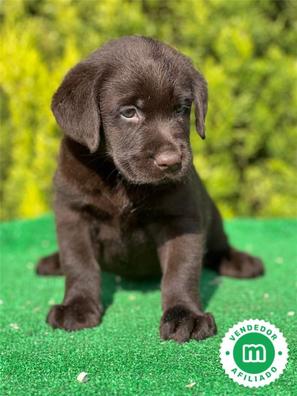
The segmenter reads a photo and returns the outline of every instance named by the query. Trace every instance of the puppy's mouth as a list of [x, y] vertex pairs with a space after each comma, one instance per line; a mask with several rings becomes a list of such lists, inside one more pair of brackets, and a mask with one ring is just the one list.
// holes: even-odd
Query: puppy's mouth
[[181, 182], [188, 172], [190, 167], [191, 159], [191, 155], [183, 155], [179, 160], [173, 156], [165, 156], [142, 158], [137, 157], [129, 158], [114, 158], [114, 162], [118, 170], [127, 181], [132, 184], [148, 184], [157, 185], [171, 183]]

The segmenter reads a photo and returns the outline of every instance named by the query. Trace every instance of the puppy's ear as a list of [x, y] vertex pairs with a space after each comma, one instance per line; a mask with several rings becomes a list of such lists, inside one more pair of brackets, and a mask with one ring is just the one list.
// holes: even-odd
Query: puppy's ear
[[96, 151], [99, 145], [100, 135], [100, 119], [99, 106], [97, 102], [97, 94], [99, 73], [98, 66], [87, 62], [81, 62], [68, 72], [57, 91], [54, 95], [52, 101], [52, 110], [59, 125], [64, 130], [65, 134], [74, 140], [88, 147], [92, 153]]
[[207, 83], [201, 74], [194, 69], [193, 78], [193, 86], [194, 100], [194, 104], [196, 123], [196, 129], [201, 138], [204, 139], [205, 137], [205, 121], [207, 110], [208, 100], [208, 96]]

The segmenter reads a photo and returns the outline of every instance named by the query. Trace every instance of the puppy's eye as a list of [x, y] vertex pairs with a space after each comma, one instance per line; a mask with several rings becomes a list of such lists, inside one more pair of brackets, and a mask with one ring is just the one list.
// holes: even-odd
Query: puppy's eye
[[190, 113], [191, 106], [189, 105], [184, 105], [186, 104], [178, 106], [175, 110], [175, 113], [180, 116], [181, 115], [186, 115]]
[[129, 119], [137, 118], [138, 116], [137, 110], [135, 106], [124, 106], [126, 107], [122, 107], [120, 111], [120, 115], [124, 118]]

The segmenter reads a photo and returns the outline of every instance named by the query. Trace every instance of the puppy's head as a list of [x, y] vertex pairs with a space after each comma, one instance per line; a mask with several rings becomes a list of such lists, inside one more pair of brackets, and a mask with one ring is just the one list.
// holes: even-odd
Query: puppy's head
[[205, 137], [204, 123], [207, 109], [207, 89], [205, 80], [193, 67], [188, 59], [173, 49], [159, 42], [144, 37], [125, 37], [109, 43], [91, 55], [87, 60], [80, 63], [68, 73], [53, 98], [52, 106], [53, 112], [60, 126], [69, 137], [86, 146], [94, 153], [98, 149], [101, 135], [104, 139], [107, 151], [112, 158], [117, 168], [128, 181], [138, 184], [159, 184], [164, 182], [180, 180], [188, 172], [191, 162], [191, 153], [189, 137], [189, 127], [191, 106], [194, 102], [197, 131], [201, 137]]

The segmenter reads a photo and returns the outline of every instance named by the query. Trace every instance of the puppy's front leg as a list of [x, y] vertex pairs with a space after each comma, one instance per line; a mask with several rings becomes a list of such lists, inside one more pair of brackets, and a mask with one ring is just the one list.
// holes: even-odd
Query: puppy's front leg
[[203, 313], [200, 301], [199, 290], [199, 284], [204, 248], [204, 235], [197, 228], [194, 224], [183, 222], [172, 225], [159, 237], [158, 246], [158, 251], [163, 274], [162, 282], [161, 286], [162, 290], [162, 304], [163, 314], [160, 325], [160, 335], [163, 340], [172, 339], [178, 342], [184, 342], [190, 339], [201, 340], [216, 334], [216, 325], [213, 316], [209, 313]]
[[54, 305], [48, 313], [47, 321], [53, 328], [62, 328], [66, 330], [76, 330], [96, 326], [100, 321], [102, 314], [102, 307], [99, 303], [100, 281], [100, 269], [93, 250], [88, 222], [83, 218], [80, 212], [71, 209], [63, 206], [56, 211], [57, 221], [57, 232], [60, 251], [61, 268], [66, 277], [64, 301], [61, 305]]

